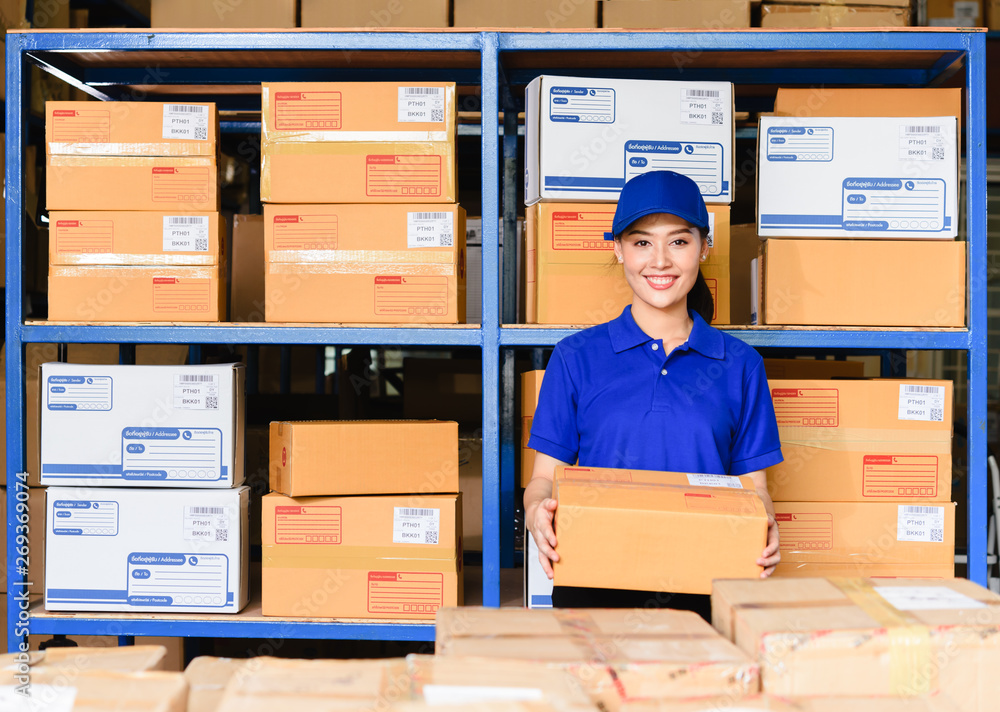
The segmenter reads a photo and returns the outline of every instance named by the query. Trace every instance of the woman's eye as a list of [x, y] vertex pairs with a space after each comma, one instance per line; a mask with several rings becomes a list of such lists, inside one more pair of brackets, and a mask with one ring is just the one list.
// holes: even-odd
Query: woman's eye
[[635, 244], [638, 247], [644, 247], [649, 245], [650, 244], [648, 241], [644, 240], [637, 240]]

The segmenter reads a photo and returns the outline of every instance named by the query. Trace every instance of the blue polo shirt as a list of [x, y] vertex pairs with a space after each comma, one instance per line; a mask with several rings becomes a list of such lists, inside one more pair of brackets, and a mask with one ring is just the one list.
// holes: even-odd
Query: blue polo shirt
[[782, 462], [778, 430], [762, 359], [751, 346], [708, 325], [698, 314], [692, 312], [693, 326], [689, 339], [665, 358], [662, 340], [654, 340], [638, 327], [628, 306], [615, 320], [576, 333], [558, 342], [546, 369], [532, 426], [529, 447], [564, 462], [583, 466], [736, 475], [757, 471]]

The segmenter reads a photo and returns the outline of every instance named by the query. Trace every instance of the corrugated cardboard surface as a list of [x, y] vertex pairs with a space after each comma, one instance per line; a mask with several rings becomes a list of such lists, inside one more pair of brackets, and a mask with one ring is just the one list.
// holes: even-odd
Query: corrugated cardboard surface
[[[841, 380], [780, 379], [768, 378], [782, 445], [783, 462], [768, 469], [768, 489], [774, 500], [811, 501], [895, 501], [918, 500], [950, 502], [952, 478], [952, 381], [907, 379]], [[922, 419], [899, 418], [910, 399], [929, 405], [932, 399], [925, 391], [932, 390], [939, 398], [937, 412], [921, 412]]]
[[850, 578], [862, 577], [866, 578], [951, 579], [955, 577], [954, 561], [933, 563], [916, 562], [904, 563], [869, 563], [858, 561], [840, 564], [834, 563], [779, 563], [773, 575], [779, 577], [814, 578], [818, 577], [827, 578], [843, 577]]
[[[995, 682], [988, 671], [995, 669], [1000, 659], [1000, 597], [966, 580], [939, 581], [896, 579], [771, 579], [763, 581], [717, 581], [713, 596], [713, 624], [725, 634], [733, 635], [738, 646], [755, 655], [760, 665], [764, 692], [784, 696], [907, 696], [940, 692], [968, 712], [987, 712], [995, 703]], [[891, 598], [901, 590], [917, 602], [900, 610], [875, 589], [881, 586]]]
[[218, 321], [225, 318], [225, 280], [218, 265], [203, 267], [173, 266], [154, 267], [142, 266], [66, 266], [52, 265], [49, 271], [49, 319], [71, 321]]
[[736, 698], [758, 691], [757, 668], [747, 656], [723, 639], [696, 613], [663, 609], [627, 610], [511, 609], [464, 608], [439, 611], [436, 626], [436, 651], [438, 656], [525, 660], [547, 665], [556, 665], [577, 675], [594, 700], [607, 709], [617, 709], [622, 702], [649, 699], [670, 699], [727, 694]]
[[954, 27], [985, 27], [984, 16], [984, 4], [982, 0], [926, 0], [927, 26]]
[[[57, 674], [61, 672], [68, 675], [82, 670], [127, 673], [162, 670], [167, 651], [165, 647], [156, 645], [137, 645], [118, 647], [55, 647], [42, 651], [30, 653], [28, 662], [32, 676], [44, 673]], [[16, 673], [11, 667], [19, 662], [15, 653], [0, 655], [0, 668], [3, 672], [3, 678], [10, 678]]]
[[200, 656], [193, 659], [184, 670], [184, 677], [188, 685], [187, 712], [216, 712], [221, 702], [226, 686], [233, 677], [247, 665], [248, 661], [244, 659], [221, 658], [206, 656]]
[[826, 87], [796, 88], [780, 87], [776, 95], [774, 113], [780, 116], [830, 116], [834, 117], [855, 116], [889, 116], [906, 117], [955, 115], [960, 130], [963, 113], [962, 90], [958, 88], [848, 88]]
[[206, 2], [202, 0], [153, 0], [151, 10], [151, 27], [159, 28], [296, 28], [296, 0], [240, 0], [240, 2]]
[[602, 28], [638, 28], [642, 29], [671, 28], [721, 29], [749, 28], [751, 24], [750, 17], [751, 4], [749, 0], [602, 0]]
[[109, 700], [113, 700], [115, 712], [185, 712], [187, 693], [187, 686], [181, 673], [156, 671], [127, 673], [84, 670], [79, 670], [73, 677], [69, 687], [73, 692], [58, 690], [67, 687], [67, 673], [60, 671], [55, 673], [43, 672], [32, 675], [31, 684], [33, 694], [40, 697], [48, 692], [54, 696], [42, 699], [63, 701], [73, 699], [72, 712], [107, 712]]
[[628, 703], [622, 706], [620, 712], [721, 712], [727, 710], [733, 712], [752, 712], [758, 710], [773, 712], [888, 712], [960, 712], [960, 708], [951, 701], [940, 695], [932, 698], [845, 698], [841, 697], [789, 699], [762, 695], [735, 699], [729, 697], [678, 702], [650, 702]]
[[560, 558], [553, 566], [555, 585], [580, 586], [708, 594], [713, 578], [758, 577], [762, 569], [755, 563], [766, 543], [767, 516], [760, 498], [753, 491], [713, 488], [566, 479], [557, 472], [552, 495], [560, 503], [555, 515]]
[[598, 28], [598, 0], [576, 0], [567, 3], [560, 0], [507, 0], [501, 3], [485, 3], [480, 0], [454, 0], [454, 27], [461, 28], [493, 27], [502, 28], [549, 28], [553, 29]]
[[910, 11], [902, 8], [827, 5], [788, 5], [764, 4], [760, 8], [762, 13], [761, 26], [765, 28], [820, 28], [843, 27], [904, 27], [910, 24]]
[[264, 280], [265, 270], [264, 247], [264, 224], [262, 215], [235, 215], [233, 224], [231, 297], [230, 301], [231, 321], [238, 322], [264, 322], [265, 312], [265, 293]]
[[520, 481], [522, 487], [526, 487], [532, 477], [535, 455], [535, 451], [528, 447], [533, 419], [544, 374], [544, 370], [524, 372], [521, 376], [521, 455], [520, 460], [521, 474]]
[[[966, 246], [964, 242], [924, 241], [768, 239], [762, 249], [762, 314], [764, 324], [846, 326], [959, 327], [965, 325]], [[934, 279], [916, 279], [920, 274], [934, 274]]]
[[773, 359], [763, 358], [766, 375], [770, 379], [822, 379], [845, 378], [860, 378], [864, 376], [864, 363], [857, 361], [841, 361], [809, 358], [797, 359]]
[[437, 28], [449, 27], [450, 0], [422, 0], [418, 2], [407, 2], [403, 0], [356, 0], [350, 3], [325, 0], [301, 0], [301, 27], [395, 28]]
[[888, 7], [896, 7], [909, 8], [911, 5], [910, 0], [782, 0], [782, 4], [793, 5], [821, 5], [844, 6], [865, 6]]
[[[344, 617], [412, 619], [432, 618], [439, 607], [462, 604], [461, 496], [455, 495], [290, 498], [273, 492], [263, 498], [262, 522], [263, 572], [262, 602], [264, 615], [303, 617]], [[412, 542], [400, 543], [398, 520], [408, 512], [437, 512], [438, 534]]]
[[418, 494], [458, 492], [458, 423], [444, 421], [316, 421], [312, 422], [271, 422], [271, 443], [270, 483], [272, 491], [290, 496], [370, 494]]

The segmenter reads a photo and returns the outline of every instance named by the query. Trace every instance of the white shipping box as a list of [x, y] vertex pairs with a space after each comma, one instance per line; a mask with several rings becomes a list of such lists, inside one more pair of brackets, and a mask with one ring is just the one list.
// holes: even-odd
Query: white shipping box
[[93, 365], [46, 363], [41, 366], [41, 485], [231, 488], [244, 482], [244, 367], [235, 364], [176, 366]]
[[237, 613], [248, 601], [248, 571], [249, 549], [248, 525], [249, 487], [225, 490], [86, 488], [49, 487], [46, 491], [46, 560], [45, 609], [52, 611], [179, 612]]
[[727, 204], [733, 201], [734, 140], [733, 85], [727, 82], [697, 82], [622, 80], [539, 76], [529, 84], [526, 94], [526, 205], [541, 201], [616, 201], [625, 182], [636, 175], [655, 170], [674, 170], [697, 181], [706, 202]]
[[761, 116], [758, 137], [758, 234], [765, 237], [915, 238], [952, 239], [957, 236], [958, 174], [957, 128], [956, 117], [884, 118], [830, 118]]
[[539, 551], [531, 533], [526, 528], [525, 536], [524, 585], [524, 598], [525, 606], [530, 609], [537, 608], [552, 608], [552, 595], [554, 587], [553, 580], [547, 577], [538, 558]]

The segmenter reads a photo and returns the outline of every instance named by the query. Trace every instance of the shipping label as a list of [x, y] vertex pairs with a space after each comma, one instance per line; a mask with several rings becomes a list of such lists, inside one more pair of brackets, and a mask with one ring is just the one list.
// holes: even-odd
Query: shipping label
[[231, 514], [227, 506], [218, 506], [192, 505], [184, 507], [183, 522], [183, 538], [188, 541], [196, 541], [216, 543], [224, 543], [230, 541]]
[[217, 428], [186, 428], [137, 426], [123, 428], [122, 433], [122, 479], [155, 482], [216, 481], [226, 478], [228, 474], [222, 463], [223, 455], [222, 431]]
[[615, 122], [616, 106], [615, 91], [609, 88], [585, 87], [551, 87], [549, 93], [549, 118], [552, 122], [609, 124]]
[[273, 250], [338, 250], [339, 220], [337, 215], [276, 215], [272, 222]]
[[606, 239], [606, 235], [611, 235], [614, 211], [589, 209], [579, 211], [561, 211], [552, 213], [552, 249], [558, 251], [562, 250], [583, 251], [613, 251], [614, 240]]
[[944, 422], [945, 386], [936, 386], [900, 384], [898, 407], [898, 420], [905, 420], [935, 422]]
[[833, 549], [833, 515], [828, 513], [775, 513], [775, 519], [779, 527], [780, 541], [780, 547], [781, 551], [808, 553], [818, 551], [828, 551]]
[[987, 607], [986, 603], [974, 599], [944, 586], [874, 586], [873, 590], [895, 608], [900, 611], [951, 610], [978, 609]]
[[723, 496], [690, 492], [686, 492], [684, 496], [685, 508], [690, 511], [695, 511], [738, 514], [752, 514], [757, 511], [752, 498], [745, 496]]
[[79, 376], [56, 375], [47, 377], [46, 386], [46, 405], [48, 410], [75, 411], [111, 411], [113, 404], [113, 378], [104, 376]]
[[173, 405], [175, 409], [194, 410], [219, 410], [220, 379], [218, 374], [200, 374], [188, 372], [181, 374], [175, 374], [173, 386]]
[[865, 455], [863, 459], [863, 497], [879, 497], [936, 498], [938, 491], [938, 457], [931, 455]]
[[366, 161], [366, 194], [371, 197], [396, 197], [416, 199], [441, 196], [443, 180], [442, 160], [440, 156], [404, 155], [368, 155]]
[[702, 474], [687, 474], [686, 476], [689, 484], [693, 486], [706, 487], [717, 487], [739, 489], [743, 489], [742, 483], [738, 477], [724, 475]]
[[897, 519], [897, 540], [901, 542], [917, 542], [944, 543], [945, 507], [903, 505], [899, 505]]
[[911, 125], [905, 124], [899, 126], [898, 158], [902, 161], [944, 161], [946, 156], [946, 150], [951, 143], [948, 139], [948, 127], [939, 124], [935, 125]]
[[162, 118], [162, 135], [163, 139], [208, 140], [209, 136], [209, 121], [210, 107], [205, 105], [175, 104], [164, 104]]
[[413, 122], [428, 123], [444, 122], [445, 87], [398, 87], [398, 98], [397, 121], [401, 123]]
[[102, 220], [86, 219], [84, 220], [56, 220], [54, 228], [54, 234], [57, 252], [71, 254], [109, 254], [114, 252], [114, 222], [110, 220]]
[[444, 603], [444, 575], [439, 573], [395, 572], [375, 571], [368, 573], [368, 612], [376, 613], [411, 614], [417, 616], [433, 616]]
[[61, 109], [53, 111], [51, 130], [48, 140], [55, 143], [109, 143], [111, 139], [111, 124], [110, 111], [103, 109]]
[[680, 123], [686, 125], [697, 125], [720, 126], [725, 124], [726, 105], [723, 101], [729, 99], [728, 95], [723, 98], [721, 89], [693, 88], [682, 89], [680, 105]]
[[342, 543], [342, 508], [338, 506], [314, 505], [281, 505], [275, 507], [275, 544], [313, 544], [336, 545]]
[[341, 129], [343, 124], [343, 101], [341, 91], [282, 92], [275, 92], [274, 105], [274, 121], [276, 130], [309, 130], [324, 131]]
[[210, 171], [209, 167], [186, 166], [182, 167], [152, 167], [152, 201], [182, 204], [205, 203], [211, 198], [210, 189]]
[[771, 391], [778, 427], [839, 427], [839, 391], [834, 388], [817, 388], [799, 389], [775, 388]]
[[766, 142], [766, 160], [774, 162], [831, 162], [834, 157], [834, 131], [832, 127], [814, 126], [809, 127], [793, 126], [774, 126], [767, 129]]
[[210, 218], [206, 216], [163, 216], [162, 229], [163, 252], [183, 251], [190, 252], [209, 252], [209, 230]]
[[215, 608], [224, 608], [230, 601], [232, 595], [228, 592], [229, 562], [228, 556], [217, 554], [160, 552], [132, 552], [127, 556], [127, 603], [132, 606], [173, 606]]
[[439, 541], [440, 521], [440, 508], [431, 508], [394, 507], [392, 539], [393, 543], [426, 544], [436, 545]]
[[670, 170], [691, 178], [698, 186], [703, 197], [716, 197], [728, 193], [729, 189], [728, 181], [724, 180], [725, 159], [723, 146], [719, 143], [696, 143], [680, 141], [654, 141], [630, 140], [625, 142], [624, 150], [625, 172], [625, 181], [650, 171], [663, 170]]
[[429, 247], [451, 247], [454, 243], [454, 215], [450, 212], [407, 212], [407, 245], [409, 249]]
[[53, 535], [60, 536], [114, 536], [118, 535], [119, 517], [119, 505], [117, 501], [101, 500], [55, 500], [52, 505], [52, 519], [51, 530]]
[[212, 280], [207, 278], [194, 278], [154, 277], [152, 287], [152, 303], [154, 312], [183, 313], [209, 313], [211, 304], [211, 292]]
[[374, 281], [374, 293], [375, 297], [374, 310], [376, 315], [439, 316], [448, 314], [448, 281], [446, 277], [423, 276], [375, 276]]
[[943, 179], [912, 179], [889, 177], [848, 177], [843, 182], [842, 228], [848, 230], [890, 232], [896, 231], [939, 232], [950, 226], [950, 219], [945, 218], [946, 202], [946, 185]]

